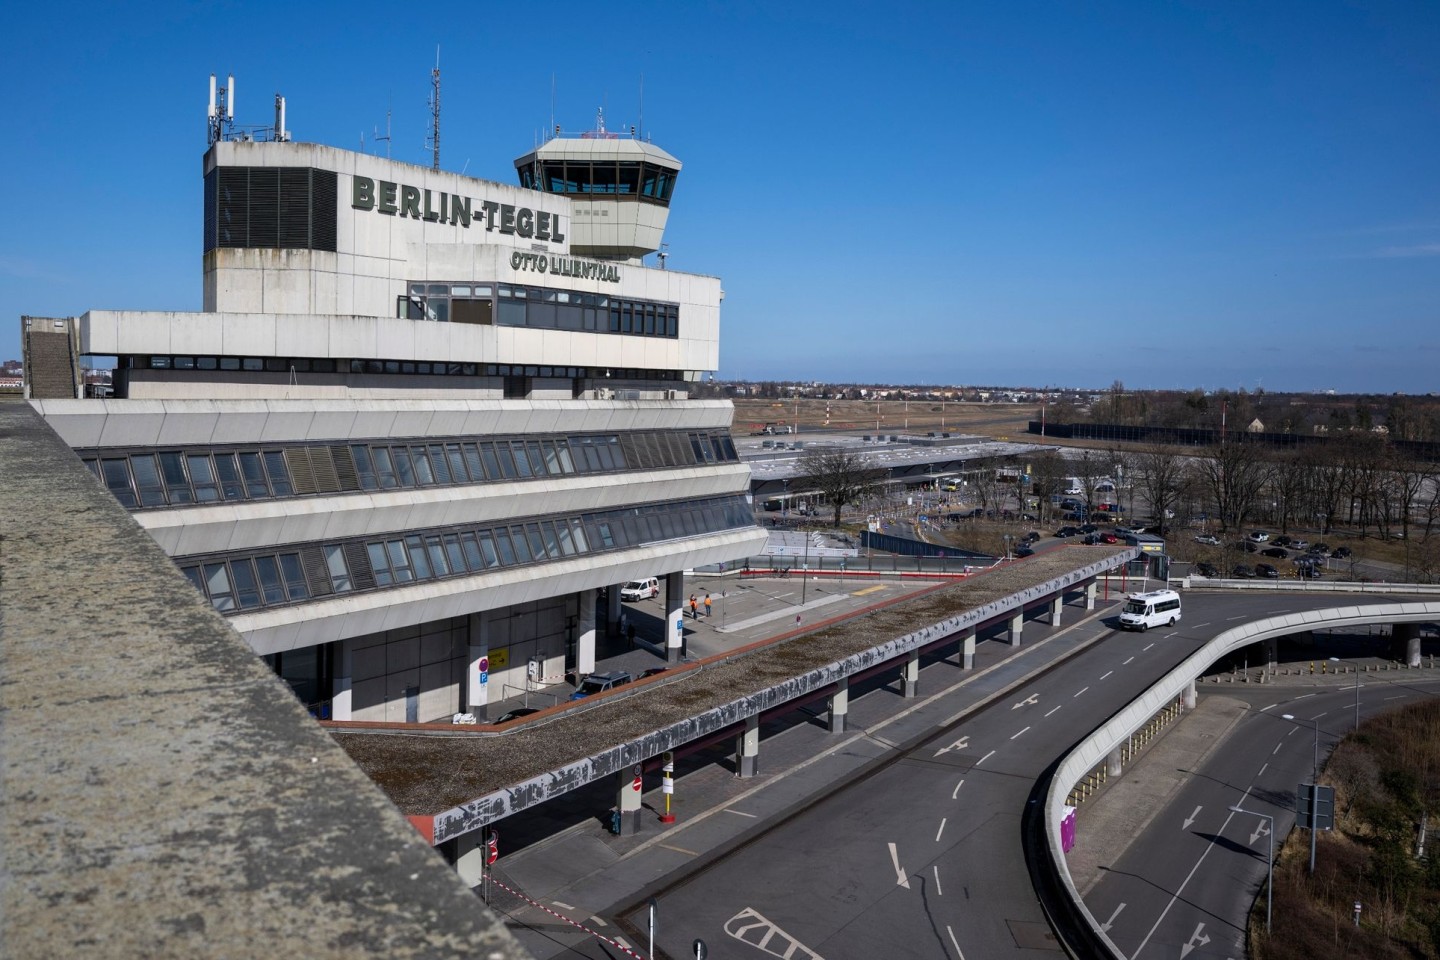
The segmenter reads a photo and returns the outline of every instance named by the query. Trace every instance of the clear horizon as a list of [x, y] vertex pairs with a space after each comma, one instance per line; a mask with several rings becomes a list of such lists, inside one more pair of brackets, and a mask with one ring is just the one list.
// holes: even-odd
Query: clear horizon
[[199, 310], [202, 166], [208, 75], [235, 74], [239, 123], [270, 124], [274, 93], [286, 95], [294, 138], [429, 165], [427, 101], [438, 41], [442, 76], [442, 168], [514, 184], [514, 163], [555, 123], [571, 134], [593, 128], [600, 108], [611, 130], [635, 126], [683, 162], [667, 234], [669, 267], [723, 278], [721, 379], [794, 379], [797, 370], [828, 381], [1055, 384], [1123, 381], [1129, 388], [1429, 394], [1440, 349], [1440, 196], [1433, 177], [1440, 150], [1440, 5], [1384, 1], [1360, 6], [1342, 3], [1033, 5], [682, 4], [649, 18], [601, 17], [579, 3], [486, 10], [440, 2], [402, 20], [380, 4], [162, 3], [144, 13], [100, 4], [19, 7], [4, 38], [11, 146], [0, 163], [15, 196], [0, 244], [0, 299], [11, 330], [0, 335], [0, 357], [19, 356], [19, 315], [75, 315], [91, 309]]

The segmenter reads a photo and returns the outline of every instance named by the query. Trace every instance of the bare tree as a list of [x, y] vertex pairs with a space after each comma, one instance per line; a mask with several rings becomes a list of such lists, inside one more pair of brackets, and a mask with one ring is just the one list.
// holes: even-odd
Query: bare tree
[[870, 496], [885, 478], [886, 470], [869, 466], [862, 454], [839, 448], [810, 447], [799, 460], [800, 475], [795, 482], [800, 488], [817, 491], [833, 508], [835, 525], [839, 526], [843, 507], [860, 503]]
[[1219, 514], [1222, 529], [1238, 529], [1243, 527], [1248, 517], [1255, 511], [1269, 474], [1269, 465], [1257, 457], [1253, 445], [1232, 441], [1210, 448], [1209, 456], [1200, 458], [1196, 463], [1197, 469], [1207, 487]]
[[1039, 511], [1040, 522], [1048, 523], [1052, 508], [1051, 498], [1063, 492], [1065, 488], [1065, 479], [1068, 474], [1068, 463], [1056, 450], [1050, 449], [1037, 454], [1031, 461], [1031, 478], [1030, 489], [1039, 501]]
[[1188, 478], [1187, 458], [1180, 455], [1171, 448], [1161, 445], [1149, 445], [1132, 454], [1131, 482], [1139, 487], [1151, 505], [1162, 531], [1168, 526], [1167, 517], [1179, 503]]

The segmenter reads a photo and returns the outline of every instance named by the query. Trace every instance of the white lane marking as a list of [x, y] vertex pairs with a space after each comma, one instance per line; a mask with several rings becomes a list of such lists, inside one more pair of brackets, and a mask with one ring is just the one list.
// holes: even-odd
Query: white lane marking
[[942, 748], [933, 755], [938, 757], [957, 749], [965, 749], [968, 745], [969, 739], [968, 734], [947, 746]]
[[979, 767], [978, 766], [991, 756], [993, 756], [996, 751], [992, 750], [976, 762], [975, 766]]
[[1307, 693], [1298, 696], [1293, 699], [1298, 701], [1298, 700], [1307, 698], [1319, 695], [1315, 693]]
[[552, 901], [552, 904], [561, 909], [567, 911], [571, 911], [575, 909], [574, 906], [558, 901]]
[[1198, 946], [1204, 946], [1210, 942], [1210, 936], [1201, 934], [1205, 923], [1201, 922], [1197, 926], [1194, 932], [1188, 942], [1182, 946], [1180, 954], [1181, 960], [1185, 957]]
[[1072, 696], [1072, 699], [1076, 698], [1085, 692], [1089, 690], [1089, 686], [1082, 688], [1082, 689]]
[[1142, 652], [1146, 652], [1155, 646], [1154, 642], [1151, 643], [1142, 648]]
[[943, 896], [943, 891], [941, 887], [940, 879], [938, 871], [938, 865], [933, 866], [937, 895]]
[[664, 843], [661, 843], [656, 846], [666, 849], [681, 853], [692, 857], [699, 856], [698, 852], [684, 848]]
[[1026, 732], [1031, 728], [1027, 726], [1015, 734], [1009, 739], [1013, 741]]
[[1265, 772], [1268, 768], [1268, 762], [1261, 767], [1257, 774], [1257, 778], [1264, 775]]
[[[751, 908], [747, 908], [725, 922], [723, 929], [731, 937], [773, 956], [781, 957], [785, 960], [822, 960], [821, 956], [802, 944], [774, 923]], [[779, 942], [771, 947], [771, 938], [778, 938]]]
[[1112, 927], [1115, 920], [1127, 904], [1122, 901], [1109, 918], [1100, 928], [1102, 932], [1108, 933]]
[[1101, 680], [1105, 679], [1112, 675], [1114, 671], [1113, 670], [1106, 673], [1099, 678]]
[[758, 815], [729, 808], [725, 808], [724, 812], [748, 818], [758, 818]]
[[961, 787], [965, 781], [964, 781], [963, 777], [956, 785], [955, 789], [952, 793], [952, 799], [958, 799], [958, 793]]
[[942, 818], [936, 835], [935, 842], [939, 842], [941, 838], [948, 818]]
[[897, 848], [895, 842], [889, 842], [888, 846], [893, 865], [896, 871], [897, 877], [897, 884], [907, 889], [910, 888], [909, 880], [899, 862]]
[[1278, 705], [1273, 703], [1259, 709], [1261, 713], [1269, 710]]
[[[1139, 956], [1167, 915], [1169, 911], [1179, 899], [1190, 881], [1198, 871], [1209, 853], [1215, 848], [1216, 844], [1212, 841], [1206, 847], [1185, 879], [1171, 896], [1170, 900], [1157, 918], [1154, 924], [1136, 949], [1131, 955], [1132, 959]], [[1241, 806], [1247, 798], [1251, 788], [1247, 787], [1236, 806]], [[1232, 812], [1226, 819], [1220, 829], [1221, 834], [1235, 814]]]
[[1188, 829], [1194, 823], [1203, 807], [1198, 805], [1184, 822], [1183, 828]]
[[1122, 662], [1122, 665], [1127, 665], [1132, 662], [1135, 658], [1133, 655]]
[[1390, 700], [1403, 699], [1407, 695], [1401, 694], [1403, 695], [1398, 695], [1386, 697], [1382, 699], [1388, 701]]
[[1278, 753], [1284, 743], [1277, 743], [1275, 747], [1272, 751], [1272, 756]]
[[952, 928], [947, 924], [947, 931], [955, 950], [958, 960], [964, 960], [963, 952], [960, 949]]
[[1012, 710], [1017, 709], [1023, 706], [1035, 704], [1038, 700], [1038, 694], [1033, 694], [1028, 698], [1012, 705]]
[[1193, 627], [1196, 629], [1205, 627], [1209, 625], [1209, 622], [1205, 622], [1203, 623], [1197, 624]]
[[591, 923], [601, 927], [609, 926], [604, 919], [592, 914], [592, 916], [588, 918]]
[[1046, 713], [1043, 717], [1048, 717], [1060, 709], [1060, 706], [1056, 706]]
[[1242, 619], [1244, 619], [1250, 615], [1237, 615], [1239, 616], [1230, 617], [1226, 618], [1227, 622]]

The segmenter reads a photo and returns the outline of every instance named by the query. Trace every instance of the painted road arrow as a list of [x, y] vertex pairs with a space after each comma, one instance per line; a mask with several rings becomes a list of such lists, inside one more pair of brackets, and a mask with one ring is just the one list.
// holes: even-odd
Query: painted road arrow
[[1189, 817], [1184, 821], [1183, 828], [1188, 830], [1195, 821], [1199, 813], [1204, 808], [1201, 806], [1197, 806]]
[[1100, 928], [1102, 932], [1108, 933], [1117, 917], [1127, 904], [1122, 901], [1110, 917]]
[[968, 746], [969, 738], [967, 735], [959, 739], [948, 746], [942, 748], [936, 752], [934, 756], [938, 757], [957, 749], [964, 749]]
[[1201, 934], [1205, 923], [1201, 922], [1197, 927], [1188, 942], [1181, 947], [1180, 958], [1184, 958], [1197, 947], [1207, 945], [1210, 941], [1209, 936]]
[[1038, 702], [1038, 694], [1032, 694], [1030, 697], [1017, 703], [1012, 706], [1012, 711], [1026, 705], [1032, 705]]
[[897, 846], [894, 842], [890, 842], [888, 846], [893, 865], [897, 875], [897, 884], [907, 889], [910, 889], [909, 880], [900, 864], [898, 860]]

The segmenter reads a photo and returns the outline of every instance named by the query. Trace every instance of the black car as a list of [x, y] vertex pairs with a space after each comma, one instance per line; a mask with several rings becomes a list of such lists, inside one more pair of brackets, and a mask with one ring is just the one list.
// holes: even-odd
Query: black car
[[1079, 534], [1080, 530], [1073, 526], [1063, 526], [1053, 535], [1057, 538], [1067, 538]]
[[1255, 568], [1255, 576], [1268, 579], [1278, 579], [1280, 575], [1276, 567], [1266, 563], [1258, 563]]
[[1275, 544], [1278, 547], [1283, 547], [1291, 545], [1292, 539], [1287, 535], [1281, 535], [1273, 538], [1271, 542]]
[[1322, 542], [1316, 542], [1309, 547], [1309, 551], [1313, 553], [1322, 554], [1329, 553], [1331, 549], [1329, 544]]
[[1286, 559], [1288, 555], [1287, 551], [1280, 547], [1270, 547], [1259, 552], [1265, 556], [1280, 559]]
[[1082, 544], [1087, 545], [1098, 545], [1100, 542], [1100, 536], [1095, 533], [1085, 534], [1082, 540]]
[[1239, 564], [1234, 567], [1231, 573], [1232, 577], [1241, 578], [1255, 578], [1255, 572], [1250, 566], [1243, 564]]
[[1209, 578], [1214, 578], [1219, 576], [1219, 571], [1214, 565], [1206, 562], [1200, 562], [1194, 565], [1196, 572], [1202, 576]]
[[1021, 539], [1021, 543], [1033, 543], [1042, 538], [1042, 535], [1037, 531], [1032, 530], [1024, 535]]
[[1317, 564], [1309, 563], [1301, 563], [1296, 565], [1296, 574], [1299, 579], [1316, 580], [1323, 579], [1322, 569]]
[[522, 707], [508, 712], [496, 719], [493, 723], [500, 724], [505, 723], [540, 712], [538, 708], [524, 708]]
[[1330, 555], [1332, 558], [1341, 559], [1349, 558], [1352, 554], [1351, 548], [1345, 546], [1341, 546], [1333, 550]]
[[1256, 543], [1249, 540], [1244, 540], [1239, 545], [1246, 553], [1255, 553], [1259, 551], [1259, 547]]
[[1023, 543], [1013, 550], [1013, 556], [1017, 558], [1023, 558], [1031, 556], [1035, 554], [1035, 550], [1027, 544]]

